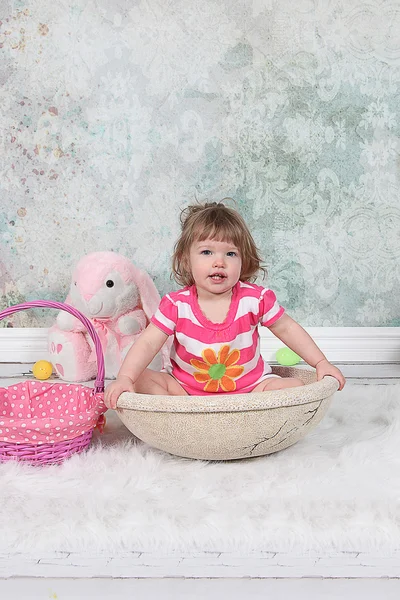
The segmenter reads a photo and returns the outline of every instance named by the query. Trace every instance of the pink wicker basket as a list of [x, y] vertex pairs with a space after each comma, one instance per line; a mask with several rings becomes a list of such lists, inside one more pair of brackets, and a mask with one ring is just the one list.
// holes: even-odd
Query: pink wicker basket
[[94, 343], [97, 358], [98, 372], [94, 389], [82, 385], [32, 380], [25, 381], [6, 388], [0, 388], [0, 461], [17, 460], [39, 465], [60, 463], [73, 454], [82, 451], [89, 445], [94, 428], [104, 420], [103, 414], [107, 409], [103, 401], [104, 383], [104, 360], [101, 344], [92, 324], [83, 314], [67, 304], [50, 301], [33, 301], [10, 307], [0, 312], [0, 320], [16, 312], [31, 308], [55, 308], [68, 312], [80, 320], [86, 327]]

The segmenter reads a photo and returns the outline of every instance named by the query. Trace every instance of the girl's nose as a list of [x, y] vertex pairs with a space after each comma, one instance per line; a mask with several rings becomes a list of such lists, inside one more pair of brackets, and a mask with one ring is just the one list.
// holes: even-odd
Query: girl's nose
[[214, 265], [215, 267], [220, 266], [224, 266], [225, 262], [224, 261], [224, 256], [222, 255], [215, 255], [214, 261]]

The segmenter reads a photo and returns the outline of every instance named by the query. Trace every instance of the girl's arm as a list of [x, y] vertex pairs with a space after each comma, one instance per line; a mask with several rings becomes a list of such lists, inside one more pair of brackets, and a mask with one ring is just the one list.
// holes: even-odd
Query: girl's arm
[[154, 358], [168, 338], [168, 335], [163, 332], [151, 323], [142, 333], [128, 352], [121, 366], [116, 380], [106, 387], [104, 399], [107, 407], [115, 409], [119, 395], [125, 391], [134, 391], [134, 384], [138, 378]]
[[345, 378], [339, 369], [330, 363], [311, 337], [299, 324], [286, 314], [284, 314], [278, 320], [269, 327], [272, 333], [282, 341], [287, 346], [300, 356], [303, 360], [316, 369], [317, 373], [317, 380], [321, 380], [326, 375], [331, 375], [339, 381], [339, 390], [343, 389], [345, 382]]

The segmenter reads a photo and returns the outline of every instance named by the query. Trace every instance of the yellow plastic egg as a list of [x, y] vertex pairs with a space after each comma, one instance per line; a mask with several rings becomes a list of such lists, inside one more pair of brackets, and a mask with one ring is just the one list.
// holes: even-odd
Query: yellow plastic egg
[[52, 364], [48, 361], [44, 360], [38, 360], [33, 366], [32, 371], [35, 378], [41, 380], [45, 380], [49, 378], [53, 372], [53, 368]]

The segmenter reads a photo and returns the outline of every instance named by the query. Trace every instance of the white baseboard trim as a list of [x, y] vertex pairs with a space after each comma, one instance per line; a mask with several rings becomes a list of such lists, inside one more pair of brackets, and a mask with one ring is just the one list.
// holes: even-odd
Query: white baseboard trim
[[[400, 328], [358, 327], [310, 327], [305, 328], [330, 361], [345, 363], [400, 363]], [[273, 360], [276, 350], [284, 345], [268, 330], [263, 330], [261, 340], [261, 351], [267, 360]]]
[[[341, 363], [400, 363], [400, 328], [356, 327], [331, 328], [325, 327], [311, 327], [306, 329], [330, 361]], [[0, 328], [0, 363], [29, 363], [48, 358], [47, 345], [47, 328]], [[265, 359], [272, 362], [275, 360], [275, 352], [284, 345], [269, 331], [263, 328], [261, 332], [261, 350]]]

